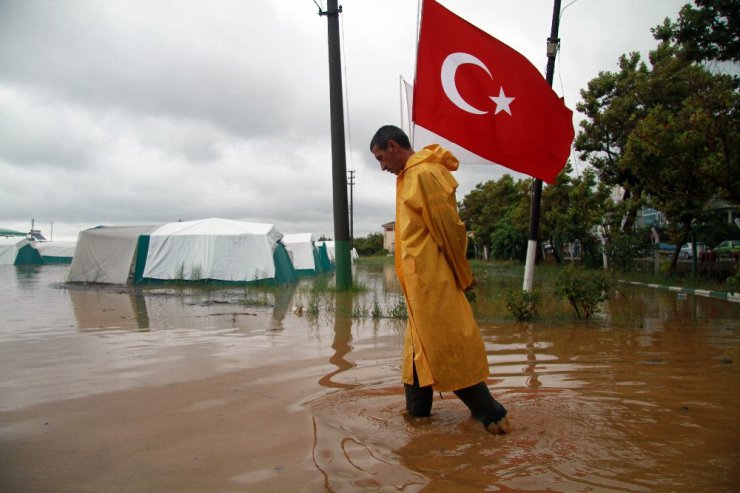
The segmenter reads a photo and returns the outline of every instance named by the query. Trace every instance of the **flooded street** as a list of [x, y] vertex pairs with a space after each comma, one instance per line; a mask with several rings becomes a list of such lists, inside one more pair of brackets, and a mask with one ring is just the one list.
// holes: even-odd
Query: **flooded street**
[[500, 300], [479, 295], [474, 307], [486, 343], [492, 375], [487, 383], [498, 400], [507, 407], [514, 432], [505, 436], [489, 436], [452, 393], [436, 394], [431, 419], [406, 418], [399, 372], [404, 323], [390, 316], [398, 307], [400, 295], [391, 264], [358, 264], [354, 277], [369, 289], [358, 293], [336, 294], [308, 280], [289, 288], [163, 289], [90, 288], [63, 284], [69, 266], [0, 267], [3, 322], [0, 328], [0, 492], [283, 491], [573, 492], [740, 491], [740, 373], [738, 366], [740, 304], [637, 286], [620, 286], [595, 320], [586, 323], [564, 315], [527, 324], [512, 321]]

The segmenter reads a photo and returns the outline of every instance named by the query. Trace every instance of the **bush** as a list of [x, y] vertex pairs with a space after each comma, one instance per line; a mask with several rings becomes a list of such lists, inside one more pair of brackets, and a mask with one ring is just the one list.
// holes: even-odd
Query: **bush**
[[383, 241], [384, 237], [382, 233], [371, 233], [365, 237], [355, 238], [353, 241], [353, 245], [359, 256], [366, 256], [385, 255], [386, 253], [383, 247]]
[[735, 275], [726, 279], [725, 283], [727, 290], [730, 294], [734, 294], [738, 292], [738, 288], [740, 288], [740, 269], [738, 269], [735, 274]]
[[560, 271], [555, 282], [555, 294], [561, 298], [567, 298], [579, 318], [589, 319], [593, 314], [598, 312], [598, 304], [606, 300], [612, 283], [608, 273], [604, 271], [590, 270], [574, 265], [570, 265]]
[[539, 291], [528, 291], [520, 289], [509, 289], [506, 295], [506, 307], [514, 316], [519, 321], [524, 321], [531, 320], [536, 317], [536, 307], [541, 297]]

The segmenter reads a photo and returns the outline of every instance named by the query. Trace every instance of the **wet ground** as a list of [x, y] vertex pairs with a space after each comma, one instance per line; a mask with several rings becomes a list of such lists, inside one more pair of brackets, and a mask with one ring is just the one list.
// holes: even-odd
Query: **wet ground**
[[3, 308], [0, 329], [0, 491], [447, 491], [615, 491], [740, 491], [740, 374], [738, 362], [740, 304], [635, 286], [621, 286], [594, 321], [584, 322], [562, 315], [528, 325], [509, 319], [500, 301], [480, 294], [474, 305], [487, 346], [492, 375], [487, 384], [509, 411], [514, 432], [505, 436], [488, 436], [452, 394], [436, 395], [431, 419], [408, 419], [404, 414], [399, 372], [403, 325], [392, 315], [400, 300], [391, 265], [358, 265], [354, 276], [369, 290], [340, 296], [310, 282], [283, 289], [194, 290], [185, 288], [137, 290], [64, 286], [68, 266], [0, 267], [0, 294]]

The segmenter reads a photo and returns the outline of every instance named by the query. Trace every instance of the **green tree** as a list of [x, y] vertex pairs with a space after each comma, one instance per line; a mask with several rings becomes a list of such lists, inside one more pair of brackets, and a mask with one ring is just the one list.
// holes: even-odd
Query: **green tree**
[[[640, 90], [651, 104], [649, 110], [630, 135], [625, 154], [626, 159], [633, 163], [633, 169], [654, 204], [665, 216], [669, 224], [668, 233], [671, 240], [680, 245], [687, 241], [695, 223], [704, 221], [707, 211], [707, 204], [714, 196], [722, 196], [734, 202], [739, 199], [740, 173], [736, 150], [728, 152], [727, 143], [729, 138], [737, 143], [738, 131], [737, 125], [738, 96], [733, 90], [732, 78], [725, 75], [711, 73], [698, 64], [692, 64], [677, 56], [676, 48], [664, 43], [650, 55], [654, 66], [651, 75]], [[673, 256], [672, 269], [679, 255], [677, 250]]]
[[621, 231], [632, 233], [637, 212], [643, 204], [641, 181], [633, 170], [633, 165], [624, 155], [628, 140], [633, 130], [646, 113], [645, 103], [641, 99], [639, 89], [649, 75], [649, 69], [636, 52], [619, 57], [619, 72], [602, 72], [588, 83], [588, 88], [581, 91], [582, 100], [575, 107], [588, 117], [580, 123], [581, 130], [575, 140], [575, 147], [581, 158], [587, 161], [596, 170], [599, 180], [607, 186], [619, 186], [623, 189], [622, 204], [625, 219], [620, 226]]
[[485, 247], [491, 248], [491, 236], [495, 231], [500, 221], [508, 215], [512, 218], [511, 211], [526, 199], [526, 190], [531, 180], [525, 180], [515, 181], [508, 173], [497, 180], [492, 180], [479, 184], [465, 196], [459, 206], [460, 217], [465, 223], [468, 229], [473, 235], [472, 242], [481, 250]]
[[525, 261], [527, 248], [528, 232], [524, 228], [515, 226], [513, 219], [515, 210], [513, 208], [505, 213], [507, 214], [497, 222], [490, 237], [491, 251], [491, 257], [504, 260], [515, 260], [521, 262]]
[[662, 25], [658, 26], [652, 30], [655, 38], [664, 42], [670, 42], [681, 47], [680, 55], [688, 61], [701, 62], [708, 60], [740, 62], [740, 0], [695, 0], [695, 6], [687, 4], [680, 10], [678, 21], [672, 22], [667, 18]]
[[563, 244], [577, 241], [583, 246], [596, 244], [594, 232], [596, 227], [602, 225], [607, 205], [610, 200], [608, 188], [597, 182], [596, 173], [590, 169], [585, 170], [579, 177], [574, 178], [570, 176], [571, 168], [569, 164], [558, 176], [554, 185], [549, 186], [543, 191], [542, 202], [542, 238], [548, 238], [558, 263], [560, 263], [560, 248]]
[[[740, 146], [738, 78], [712, 70], [710, 65], [695, 62], [702, 60], [737, 60], [737, 29], [726, 32], [725, 27], [736, 23], [738, 0], [727, 2], [698, 2], [699, 8], [683, 7], [679, 23], [666, 22], [653, 30], [655, 38], [663, 41], [650, 55], [650, 68], [635, 54], [620, 57], [620, 72], [599, 74], [582, 93], [583, 100], [577, 107], [588, 116], [576, 141], [576, 148], [594, 167], [605, 184], [622, 186], [630, 203], [624, 206], [624, 231], [631, 231], [635, 210], [647, 200], [662, 212], [670, 223], [669, 238], [679, 245], [688, 239], [693, 227], [704, 219], [708, 201], [718, 196], [736, 204], [740, 201], [740, 165], [736, 151]], [[675, 269], [678, 251], [671, 265]]]
[[736, 204], [740, 203], [740, 168], [737, 150], [740, 145], [740, 120], [738, 116], [740, 109], [738, 66], [740, 62], [740, 0], [695, 0], [695, 5], [687, 4], [680, 10], [678, 19], [675, 23], [667, 19], [662, 24], [652, 29], [653, 35], [660, 43], [666, 52], [670, 46], [671, 55], [689, 63], [694, 62], [713, 75], [711, 79], [689, 104], [693, 106], [692, 125], [704, 128], [708, 145], [712, 150], [712, 169], [704, 171], [714, 174], [713, 178], [721, 183], [717, 191], [718, 197]]

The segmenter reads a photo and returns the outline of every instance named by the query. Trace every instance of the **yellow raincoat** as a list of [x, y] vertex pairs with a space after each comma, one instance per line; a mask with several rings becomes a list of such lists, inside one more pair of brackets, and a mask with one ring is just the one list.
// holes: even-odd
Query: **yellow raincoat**
[[472, 283], [472, 273], [466, 257], [467, 240], [465, 228], [458, 215], [455, 193], [458, 184], [450, 172], [458, 169], [459, 162], [449, 151], [437, 145], [427, 147], [411, 156], [397, 178], [396, 196], [395, 269], [406, 299], [409, 317], [405, 334], [403, 356], [403, 382], [413, 384], [412, 358], [415, 364], [420, 386], [431, 386], [438, 391], [451, 391], [474, 385], [485, 380], [489, 373], [486, 351], [480, 332], [464, 292]]

